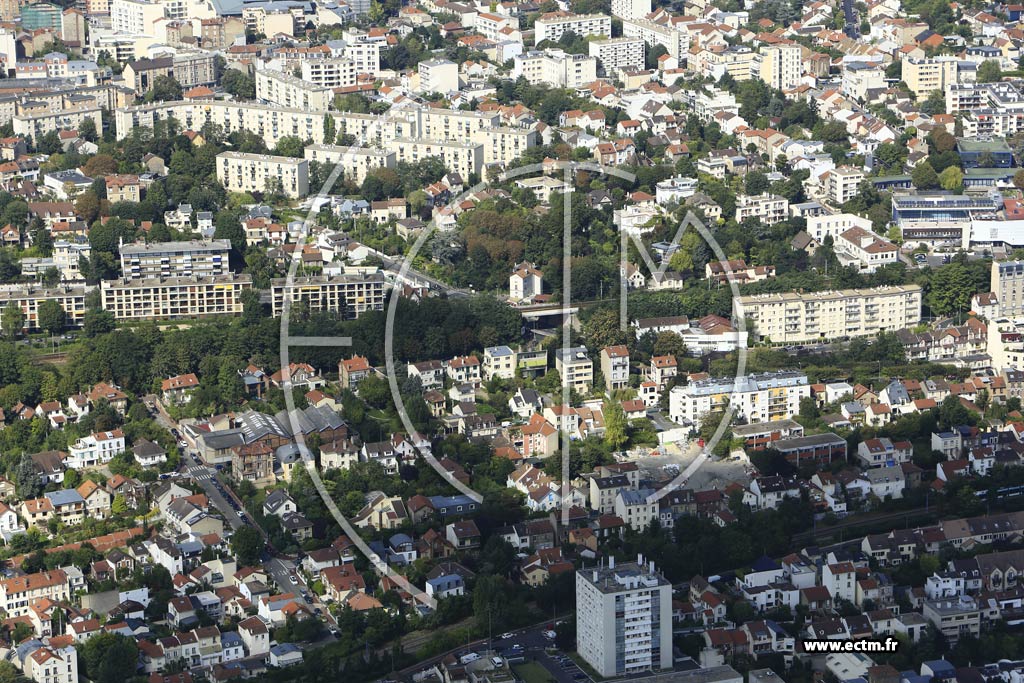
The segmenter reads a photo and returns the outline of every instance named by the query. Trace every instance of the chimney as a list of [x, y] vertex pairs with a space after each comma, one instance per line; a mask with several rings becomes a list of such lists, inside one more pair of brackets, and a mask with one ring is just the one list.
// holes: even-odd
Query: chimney
[[597, 570], [594, 570], [593, 573], [593, 582], [596, 584], [598, 581], [598, 574]]
[[608, 566], [610, 570], [615, 568], [615, 559], [614, 555], [610, 555], [609, 558], [609, 562]]
[[644, 559], [642, 554], [638, 552], [637, 559], [637, 564], [641, 567], [642, 567], [644, 563]]

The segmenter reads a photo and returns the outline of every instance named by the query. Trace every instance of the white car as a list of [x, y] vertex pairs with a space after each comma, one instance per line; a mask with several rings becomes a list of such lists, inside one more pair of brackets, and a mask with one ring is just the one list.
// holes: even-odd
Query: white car
[[498, 637], [503, 640], [513, 638], [514, 634], [510, 632], [505, 632], [507, 633], [503, 633]]
[[556, 634], [555, 631], [551, 630], [546, 630], [544, 631], [543, 632], [543, 636], [548, 639], [552, 640], [556, 638]]

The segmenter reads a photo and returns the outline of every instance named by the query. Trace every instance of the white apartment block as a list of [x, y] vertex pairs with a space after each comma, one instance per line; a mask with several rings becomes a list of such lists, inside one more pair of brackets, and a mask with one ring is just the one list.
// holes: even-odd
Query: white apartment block
[[393, 168], [396, 164], [396, 157], [394, 152], [376, 148], [358, 147], [349, 147], [327, 144], [316, 144], [305, 147], [305, 159], [310, 162], [315, 161], [331, 165], [342, 165], [344, 177], [352, 180], [360, 186], [371, 171], [382, 168]]
[[608, 566], [581, 569], [576, 575], [577, 652], [601, 677], [637, 676], [648, 671], [672, 668], [672, 587], [665, 577], [655, 571], [654, 562], [646, 566], [640, 556], [638, 562], [615, 565], [614, 558], [609, 559]]
[[[518, 23], [513, 23], [513, 18], [488, 12], [481, 12], [476, 16], [475, 31], [485, 38], [494, 42], [502, 42], [501, 31], [507, 27], [518, 27]], [[536, 42], [540, 42], [539, 38]]]
[[122, 276], [127, 279], [138, 279], [160, 277], [189, 276], [216, 276], [230, 273], [228, 261], [231, 244], [228, 240], [194, 240], [185, 242], [161, 242], [122, 244], [120, 248]]
[[54, 243], [53, 252], [53, 259], [55, 267], [60, 271], [63, 280], [82, 280], [80, 268], [81, 259], [88, 259], [91, 254], [91, 246], [87, 241], [81, 242], [74, 242], [63, 240], [59, 240]]
[[841, 205], [857, 196], [860, 192], [859, 188], [865, 177], [864, 172], [860, 169], [848, 166], [841, 166], [828, 171], [826, 187], [827, 198], [836, 204]]
[[999, 315], [1014, 318], [1024, 315], [1024, 261], [993, 261], [989, 285], [989, 291], [994, 293], [999, 304]]
[[583, 55], [569, 54], [559, 49], [549, 49], [541, 51], [531, 51], [515, 56], [512, 79], [524, 78], [530, 83], [536, 85], [542, 84], [557, 88], [578, 88], [597, 80], [597, 61], [595, 57]]
[[27, 655], [22, 664], [22, 673], [36, 683], [78, 683], [78, 657], [76, 648], [70, 644], [60, 648], [45, 646], [39, 647]]
[[711, 378], [672, 388], [669, 398], [669, 416], [674, 422], [695, 424], [708, 414], [722, 411], [728, 406], [735, 408], [735, 415], [744, 417], [748, 422], [766, 422], [791, 418], [799, 413], [800, 399], [810, 396], [810, 385], [805, 374], [793, 371], [782, 371], [734, 378]]
[[854, 227], [840, 234], [835, 240], [834, 249], [836, 254], [844, 265], [855, 264], [862, 273], [874, 273], [879, 267], [899, 262], [899, 249], [896, 245], [881, 238], [872, 231]]
[[418, 71], [420, 79], [420, 93], [437, 93], [446, 94], [459, 91], [459, 72], [458, 65], [447, 59], [438, 58], [419, 62]]
[[153, 35], [153, 22], [166, 16], [162, 4], [142, 0], [111, 0], [109, 4], [110, 12], [110, 27], [116, 33], [135, 35]]
[[809, 235], [820, 243], [830, 236], [834, 239], [844, 232], [852, 228], [860, 228], [868, 231], [872, 230], [872, 221], [854, 214], [846, 213], [810, 216], [806, 220], [806, 230]]
[[630, 20], [623, 19], [623, 37], [639, 38], [652, 48], [657, 45], [663, 45], [672, 57], [678, 58], [688, 48], [689, 44], [685, 39], [684, 34], [671, 27], [656, 23], [644, 18], [639, 18]]
[[271, 308], [274, 316], [281, 316], [284, 310], [285, 302], [297, 303], [302, 302], [310, 312], [332, 311], [342, 313], [346, 319], [357, 319], [363, 312], [371, 310], [382, 311], [384, 306], [386, 288], [383, 273], [378, 272], [367, 275], [345, 274], [331, 277], [325, 276], [312, 276], [295, 278], [290, 284], [286, 278], [273, 279], [271, 283]]
[[590, 56], [597, 59], [606, 75], [611, 75], [622, 69], [635, 69], [642, 70], [645, 65], [645, 41], [641, 38], [624, 36], [615, 38], [605, 38], [590, 41], [588, 47]]
[[350, 87], [356, 85], [358, 70], [356, 62], [347, 58], [331, 58], [328, 59], [304, 60], [301, 67], [302, 80], [322, 88], [332, 88]]
[[[48, 300], [56, 301], [65, 312], [66, 326], [77, 327], [82, 325], [86, 308], [86, 296], [93, 288], [84, 286], [63, 286], [52, 288], [45, 288], [32, 284], [0, 284], [0, 310], [13, 303], [20, 307], [25, 317], [25, 331], [39, 331], [38, 316], [38, 308], [41, 303]], [[3, 330], [5, 334], [11, 331]]]
[[555, 353], [555, 368], [559, 373], [562, 385], [583, 392], [589, 390], [594, 378], [594, 370], [593, 363], [587, 354], [587, 349], [581, 346], [567, 349], [558, 348]]
[[267, 69], [259, 69], [255, 71], [256, 98], [260, 101], [289, 108], [306, 110], [312, 112], [326, 112], [333, 100], [333, 91], [328, 87], [317, 85], [285, 72]]
[[545, 40], [558, 41], [564, 33], [570, 31], [577, 35], [584, 38], [591, 35], [611, 37], [611, 19], [608, 15], [598, 14], [583, 14], [579, 15], [563, 12], [554, 12], [543, 15], [535, 24], [535, 44], [539, 44]]
[[241, 294], [252, 286], [251, 277], [245, 274], [204, 278], [194, 277], [179, 277], [138, 280], [101, 281], [102, 308], [113, 314], [116, 320], [166, 320], [189, 319], [220, 315], [240, 315], [243, 309]]
[[387, 147], [395, 156], [396, 161], [415, 162], [430, 157], [439, 157], [449, 170], [460, 174], [465, 180], [471, 175], [481, 173], [484, 161], [484, 147], [480, 143], [451, 141], [437, 142], [419, 138], [395, 138], [388, 143]]
[[70, 468], [79, 469], [98, 466], [110, 462], [114, 456], [125, 451], [126, 443], [124, 434], [121, 429], [94, 433], [79, 439], [69, 447], [68, 456], [65, 460], [65, 465]]
[[766, 224], [770, 225], [784, 221], [789, 218], [789, 201], [783, 197], [765, 193], [757, 196], [739, 195], [736, 199], [736, 221], [740, 223], [749, 218], [755, 218]]
[[638, 19], [643, 18], [652, 11], [652, 4], [651, 0], [612, 0], [611, 5], [611, 14], [614, 16], [624, 20], [631, 19]]
[[742, 309], [746, 318], [752, 322], [758, 339], [769, 339], [775, 343], [795, 343], [844, 337], [873, 336], [882, 331], [894, 331], [912, 327], [921, 321], [922, 291], [920, 285], [902, 285], [862, 289], [802, 293], [792, 292], [742, 296], [734, 301], [734, 309]]
[[765, 47], [761, 51], [760, 78], [772, 88], [785, 90], [793, 88], [800, 84], [803, 71], [800, 45], [774, 45]]
[[288, 197], [295, 199], [307, 196], [309, 189], [308, 161], [284, 156], [251, 154], [228, 151], [217, 155], [217, 178], [229, 192], [272, 192], [276, 183], [279, 189]]

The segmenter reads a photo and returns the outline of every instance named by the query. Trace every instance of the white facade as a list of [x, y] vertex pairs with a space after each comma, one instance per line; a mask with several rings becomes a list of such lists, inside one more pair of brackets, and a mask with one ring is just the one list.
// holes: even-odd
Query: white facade
[[598, 39], [590, 41], [588, 47], [590, 56], [595, 58], [600, 62], [605, 74], [612, 74], [621, 69], [634, 69], [643, 70], [645, 63], [645, 44], [643, 39], [638, 37], [624, 37]]
[[669, 416], [673, 421], [681, 423], [695, 423], [709, 413], [722, 411], [728, 405], [734, 408], [736, 416], [741, 416], [752, 422], [764, 422], [791, 418], [799, 414], [800, 399], [810, 396], [810, 387], [806, 374], [790, 371], [745, 376], [738, 378], [713, 378], [675, 387], [670, 391]]
[[302, 80], [310, 83], [317, 87], [332, 88], [350, 87], [356, 85], [358, 69], [355, 61], [347, 58], [333, 58], [329, 59], [304, 60], [301, 67], [302, 73]]
[[126, 444], [123, 432], [119, 429], [111, 431], [94, 433], [80, 439], [74, 444], [69, 447], [68, 456], [64, 462], [67, 467], [77, 469], [96, 466], [107, 463], [116, 455], [125, 451]]
[[[326, 112], [333, 99], [333, 92], [329, 87], [318, 85], [285, 72], [267, 69], [259, 69], [255, 71], [256, 98], [260, 101], [289, 108], [302, 109], [308, 111]], [[303, 65], [312, 63], [308, 61]]]
[[459, 85], [458, 65], [446, 59], [431, 59], [419, 63], [418, 68], [420, 79], [420, 92], [427, 93], [438, 93], [445, 94], [458, 91]]
[[524, 78], [532, 84], [542, 84], [557, 88], [578, 88], [593, 82], [597, 76], [597, 59], [592, 56], [570, 54], [558, 49], [549, 49], [542, 51], [531, 51], [515, 56], [512, 79]]
[[671, 584], [660, 574], [655, 572], [653, 562], [648, 567], [641, 562], [614, 566], [614, 559], [607, 568], [581, 569], [576, 576], [577, 652], [602, 677], [629, 676], [652, 670], [667, 669], [672, 667]]
[[535, 44], [539, 44], [545, 40], [558, 41], [564, 33], [570, 31], [581, 37], [595, 35], [611, 37], [611, 17], [601, 14], [588, 14], [578, 15], [561, 12], [554, 12], [543, 16], [535, 22]]
[[760, 77], [773, 89], [787, 90], [799, 86], [803, 70], [802, 64], [801, 49], [800, 45], [773, 45], [762, 48], [761, 53]]
[[643, 18], [652, 11], [652, 4], [651, 0], [612, 0], [611, 5], [611, 14], [622, 19], [634, 19]]

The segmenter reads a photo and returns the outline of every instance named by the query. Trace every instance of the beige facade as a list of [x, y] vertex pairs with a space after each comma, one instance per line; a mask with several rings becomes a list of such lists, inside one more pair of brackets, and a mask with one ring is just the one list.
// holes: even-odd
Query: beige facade
[[302, 109], [308, 112], [326, 112], [333, 100], [333, 91], [328, 87], [314, 84], [285, 72], [268, 69], [259, 69], [255, 73], [256, 96], [258, 100], [287, 108]]
[[194, 240], [183, 242], [145, 243], [125, 244], [120, 247], [122, 276], [127, 279], [134, 280], [167, 277], [189, 277], [193, 276], [208, 277], [228, 275], [230, 271], [228, 262], [231, 245], [228, 240]]
[[385, 284], [383, 274], [378, 272], [370, 275], [344, 275], [332, 277], [322, 276], [297, 278], [290, 283], [285, 279], [274, 279], [271, 284], [271, 303], [274, 316], [281, 316], [284, 310], [285, 301], [304, 304], [311, 312], [329, 311], [344, 312], [346, 318], [352, 319], [357, 318], [364, 312], [372, 310], [383, 311], [385, 296]]
[[556, 88], [579, 88], [596, 80], [597, 70], [597, 59], [591, 56], [570, 54], [558, 49], [549, 49], [528, 52], [515, 56], [512, 79], [524, 78], [530, 83], [536, 85], [545, 85]]
[[103, 281], [101, 285], [102, 306], [118, 320], [178, 320], [220, 315], [239, 315], [243, 310], [241, 293], [253, 286], [249, 275], [224, 275], [215, 277], [178, 277], [135, 280]]
[[760, 78], [772, 88], [786, 90], [799, 86], [803, 70], [802, 66], [801, 47], [797, 45], [775, 45], [766, 47], [761, 50]]
[[429, 157], [440, 157], [449, 170], [459, 173], [464, 178], [468, 178], [472, 174], [480, 174], [484, 161], [484, 146], [478, 143], [453, 141], [435, 142], [419, 138], [397, 138], [390, 141], [387, 147], [395, 156], [396, 161], [416, 162]]
[[309, 188], [308, 160], [289, 157], [269, 155], [248, 154], [236, 152], [223, 152], [217, 156], [217, 178], [229, 192], [272, 192], [276, 183], [280, 189], [286, 196], [295, 199], [307, 196]]
[[[25, 317], [25, 330], [38, 331], [38, 307], [45, 301], [56, 301], [65, 312], [67, 326], [76, 327], [82, 324], [86, 308], [86, 297], [91, 288], [84, 286], [66, 286], [54, 288], [44, 288], [31, 284], [0, 285], [0, 310], [13, 303], [21, 309]], [[5, 334], [10, 331], [2, 330]]]
[[302, 80], [319, 87], [332, 88], [350, 87], [357, 84], [357, 65], [353, 60], [344, 58], [307, 60], [302, 63]]
[[353, 180], [357, 184], [361, 185], [370, 171], [381, 168], [393, 168], [396, 164], [396, 156], [394, 152], [375, 148], [353, 147], [325, 144], [323, 145], [310, 145], [305, 148], [305, 159], [310, 162], [316, 161], [333, 166], [338, 164], [342, 165], [345, 178]]
[[905, 59], [902, 63], [902, 79], [916, 96], [919, 101], [923, 101], [934, 91], [944, 91], [947, 87], [957, 83], [958, 64], [955, 58], [922, 59]]
[[921, 321], [922, 291], [920, 285], [903, 285], [866, 289], [800, 293], [793, 292], [742, 296], [734, 301], [734, 308], [741, 308], [747, 319], [753, 322], [757, 336], [778, 343], [795, 343], [844, 337], [872, 336], [884, 331], [894, 331], [912, 327]]

